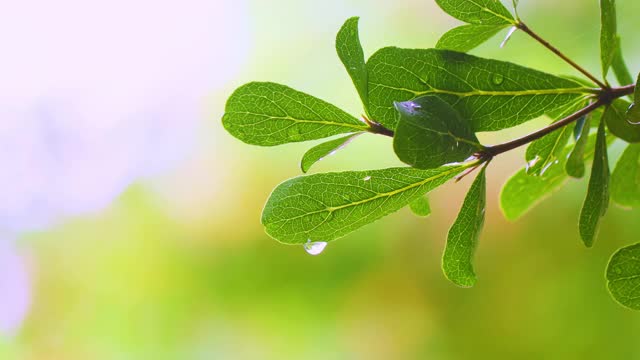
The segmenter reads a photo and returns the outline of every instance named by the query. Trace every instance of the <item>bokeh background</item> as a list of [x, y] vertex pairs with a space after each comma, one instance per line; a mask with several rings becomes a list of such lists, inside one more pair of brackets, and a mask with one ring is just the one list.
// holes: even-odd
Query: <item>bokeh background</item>
[[[440, 260], [448, 226], [452, 223], [470, 180], [448, 185], [431, 195], [433, 216], [421, 220], [405, 209], [329, 245], [323, 254], [312, 258], [301, 247], [283, 246], [265, 235], [259, 222], [261, 208], [274, 185], [299, 174], [298, 161], [310, 143], [268, 148], [246, 146], [224, 132], [220, 122], [226, 97], [238, 86], [253, 80], [281, 82], [324, 99], [360, 115], [359, 100], [333, 49], [334, 35], [347, 17], [361, 15], [361, 35], [367, 56], [382, 46], [432, 47], [441, 33], [458, 24], [429, 0], [186, 0], [182, 1], [120, 0], [7, 1], [0, 14], [0, 260], [0, 359], [466, 359], [470, 358], [567, 359], [640, 359], [640, 315], [617, 305], [607, 293], [604, 278], [605, 263], [617, 247], [638, 241], [640, 212], [611, 208], [594, 249], [582, 247], [576, 224], [587, 181], [574, 181], [515, 223], [505, 222], [498, 207], [498, 193], [506, 178], [524, 164], [523, 150], [516, 151], [491, 164], [486, 227], [475, 259], [480, 281], [473, 289], [457, 289], [441, 275]], [[597, 74], [599, 15], [597, 0], [522, 0], [520, 14], [531, 27]], [[345, 150], [317, 165], [315, 171], [380, 168], [398, 165], [387, 138], [363, 135]], [[576, 72], [518, 32], [502, 50], [499, 36], [473, 53], [564, 74]], [[618, 1], [621, 35], [632, 72], [640, 70], [640, 43], [633, 40], [640, 29], [640, 2]], [[481, 136], [488, 144], [519, 135], [549, 122], [539, 119], [512, 130]], [[615, 145], [611, 163], [617, 159], [622, 144]]]

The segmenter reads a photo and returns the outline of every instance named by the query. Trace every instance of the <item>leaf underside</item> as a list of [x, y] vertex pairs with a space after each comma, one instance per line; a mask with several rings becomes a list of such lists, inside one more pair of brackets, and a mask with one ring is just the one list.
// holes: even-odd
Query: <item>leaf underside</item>
[[607, 286], [614, 299], [619, 303], [624, 306], [634, 310], [640, 310], [640, 243], [638, 243], [618, 250], [612, 257], [609, 262], [606, 273]]

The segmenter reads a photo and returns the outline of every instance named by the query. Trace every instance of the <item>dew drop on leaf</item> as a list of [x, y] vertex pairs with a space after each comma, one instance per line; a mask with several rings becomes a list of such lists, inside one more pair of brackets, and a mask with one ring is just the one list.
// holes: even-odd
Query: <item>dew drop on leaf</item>
[[327, 246], [327, 242], [317, 241], [319, 242], [313, 242], [309, 239], [303, 246], [306, 252], [311, 255], [318, 255], [322, 253], [326, 247]]
[[366, 176], [366, 177], [362, 179], [365, 181], [369, 181], [371, 178], [371, 176]]
[[492, 78], [492, 82], [496, 85], [498, 85], [502, 84], [504, 80], [504, 76], [500, 74], [494, 74]]

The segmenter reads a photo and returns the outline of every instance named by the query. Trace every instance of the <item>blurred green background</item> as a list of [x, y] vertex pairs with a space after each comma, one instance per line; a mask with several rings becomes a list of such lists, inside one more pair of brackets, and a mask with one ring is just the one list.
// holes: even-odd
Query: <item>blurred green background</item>
[[[361, 37], [367, 56], [382, 46], [432, 47], [441, 33], [458, 24], [429, 0], [327, 0], [323, 1], [253, 0], [241, 9], [249, 17], [248, 56], [239, 73], [221, 89], [206, 94], [197, 150], [172, 171], [132, 184], [105, 211], [76, 217], [43, 231], [20, 234], [17, 247], [27, 260], [32, 286], [31, 307], [19, 331], [0, 339], [0, 359], [497, 359], [625, 359], [640, 358], [640, 315], [616, 305], [607, 292], [604, 277], [606, 262], [616, 248], [638, 241], [640, 212], [611, 208], [594, 249], [583, 248], [576, 225], [587, 181], [573, 181], [514, 224], [504, 220], [497, 205], [500, 188], [509, 175], [525, 164], [522, 149], [495, 160], [490, 169], [487, 220], [476, 257], [477, 286], [471, 289], [455, 288], [441, 274], [440, 261], [448, 226], [452, 223], [470, 180], [447, 185], [432, 196], [433, 215], [426, 219], [417, 218], [405, 209], [329, 245], [322, 255], [312, 258], [300, 247], [284, 246], [267, 237], [259, 223], [261, 209], [272, 188], [285, 179], [299, 175], [298, 162], [309, 143], [270, 148], [248, 147], [225, 133], [220, 122], [226, 98], [236, 86], [254, 80], [281, 82], [331, 102], [357, 115], [361, 113], [358, 97], [332, 48], [335, 34], [346, 17], [361, 16]], [[598, 73], [599, 12], [597, 0], [521, 0], [520, 16], [536, 31], [594, 73]], [[473, 52], [477, 55], [506, 60], [562, 75], [576, 73], [527, 37], [517, 32], [503, 50], [500, 35]], [[314, 171], [381, 168], [398, 164], [387, 138], [363, 135], [345, 150], [317, 165]], [[640, 69], [640, 44], [632, 39], [639, 30], [640, 2], [628, 0], [618, 2], [623, 47], [632, 71]], [[488, 143], [506, 140], [549, 122], [541, 118], [509, 131], [481, 136]], [[615, 161], [621, 145], [616, 146], [611, 162]]]

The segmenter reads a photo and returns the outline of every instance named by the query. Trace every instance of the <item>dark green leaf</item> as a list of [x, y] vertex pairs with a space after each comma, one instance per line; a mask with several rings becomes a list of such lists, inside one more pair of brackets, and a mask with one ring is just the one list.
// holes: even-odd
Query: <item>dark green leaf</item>
[[303, 244], [309, 241], [332, 241], [398, 210], [446, 182], [473, 164], [466, 164], [461, 166], [447, 166], [431, 170], [421, 170], [410, 168], [396, 168], [366, 171], [353, 171], [337, 173], [325, 173], [293, 178], [279, 185], [272, 193], [263, 211], [262, 222], [268, 234], [280, 242], [291, 244]]
[[617, 47], [616, 43], [618, 39], [617, 32], [617, 25], [615, 0], [600, 0], [601, 18], [601, 33], [600, 37], [601, 57], [601, 61], [603, 77], [606, 78], [610, 67], [613, 61]]
[[473, 258], [480, 234], [484, 223], [486, 202], [486, 183], [485, 168], [483, 168], [478, 176], [475, 180], [466, 196], [458, 217], [450, 229], [448, 234], [446, 247], [443, 256], [442, 267], [446, 277], [458, 286], [466, 287], [470, 287], [474, 285], [476, 281], [476, 276], [473, 267]]
[[629, 71], [624, 59], [621, 47], [621, 41], [619, 35], [616, 39], [616, 47], [614, 55], [612, 62], [612, 68], [620, 85], [628, 85], [633, 83], [633, 77]]
[[460, 162], [466, 159], [481, 148], [475, 135], [466, 121], [462, 119], [450, 105], [435, 96], [427, 96], [411, 101], [395, 104], [401, 117], [394, 135], [394, 149], [400, 160], [414, 167], [422, 169], [435, 168], [447, 163]]
[[314, 97], [280, 84], [253, 82], [240, 87], [228, 99], [222, 121], [225, 128], [232, 135], [248, 144], [267, 146], [318, 139], [338, 134], [363, 131], [368, 129], [367, 125], [336, 107], [328, 103]]
[[364, 54], [359, 37], [358, 25], [359, 17], [354, 17], [347, 20], [338, 33], [336, 39], [336, 47], [338, 55], [350, 76], [358, 92], [365, 109], [368, 109], [368, 96], [367, 85], [368, 87], [367, 72]]
[[593, 165], [586, 198], [581, 211], [579, 224], [580, 234], [583, 241], [587, 247], [591, 247], [597, 234], [601, 217], [605, 215], [609, 202], [609, 190], [610, 174], [608, 160], [606, 134], [604, 121], [601, 121], [597, 135]]
[[640, 310], [640, 243], [629, 246], [619, 249], [611, 258], [607, 267], [606, 276], [608, 283], [607, 285], [610, 292], [616, 301], [624, 306], [634, 310]]
[[436, 3], [448, 14], [460, 20], [471, 24], [484, 25], [512, 25], [516, 23], [510, 12], [504, 7], [500, 1], [496, 0], [436, 0]]
[[[626, 100], [618, 99], [605, 109], [603, 117], [610, 132], [621, 139], [631, 143], [640, 142], [640, 124], [633, 124], [629, 122], [628, 117], [633, 115], [635, 111]], [[629, 108], [629, 113], [626, 112]]]
[[626, 149], [617, 163], [611, 178], [611, 192], [612, 200], [618, 204], [623, 206], [634, 207], [640, 207], [640, 144], [631, 144]]
[[463, 52], [467, 52], [482, 44], [494, 36], [508, 25], [463, 25], [450, 30], [441, 37], [437, 43], [436, 48]]
[[[558, 158], [563, 151], [571, 136], [574, 125], [563, 126], [563, 127], [533, 142], [527, 147], [526, 154], [526, 160], [528, 161], [527, 174], [538, 176], [543, 174], [552, 166], [558, 166], [559, 162]], [[552, 113], [550, 116], [558, 121], [582, 108], [585, 104], [581, 102], [566, 109]]]
[[568, 175], [575, 178], [582, 178], [585, 173], [585, 163], [584, 165], [585, 152], [588, 140], [590, 128], [590, 123], [591, 117], [587, 116], [581, 125], [579, 134], [576, 140], [576, 143], [573, 149], [570, 153], [566, 162], [565, 169]]
[[[560, 162], [560, 166], [553, 166], [541, 176], [528, 176], [525, 169], [520, 170], [509, 179], [505, 184], [502, 190], [500, 198], [500, 204], [504, 214], [507, 219], [512, 221], [519, 218], [534, 206], [563, 185], [569, 177], [564, 170], [566, 159], [574, 145], [568, 145], [559, 157]], [[589, 159], [593, 157], [595, 148], [596, 138], [596, 134], [592, 134], [588, 139], [585, 151], [585, 158]]]
[[427, 197], [423, 196], [418, 198], [409, 204], [409, 206], [411, 210], [416, 216], [425, 217], [429, 216], [431, 213], [431, 209], [429, 201]]
[[554, 76], [506, 62], [483, 59], [470, 55], [446, 50], [430, 49], [403, 49], [391, 47], [379, 50], [369, 60], [367, 64], [369, 76], [369, 110], [373, 119], [392, 129], [396, 127], [397, 119], [393, 102], [403, 102], [427, 95], [436, 95], [453, 106], [463, 118], [470, 121], [475, 131], [493, 131], [511, 127], [540, 116], [556, 109], [561, 109], [582, 99], [592, 91], [575, 81]]
[[361, 134], [362, 133], [356, 133], [342, 137], [322, 143], [312, 148], [305, 153], [302, 159], [300, 164], [302, 172], [306, 173], [311, 167], [315, 163], [322, 160], [328, 156], [333, 155], [337, 151], [348, 144], [352, 139]]

